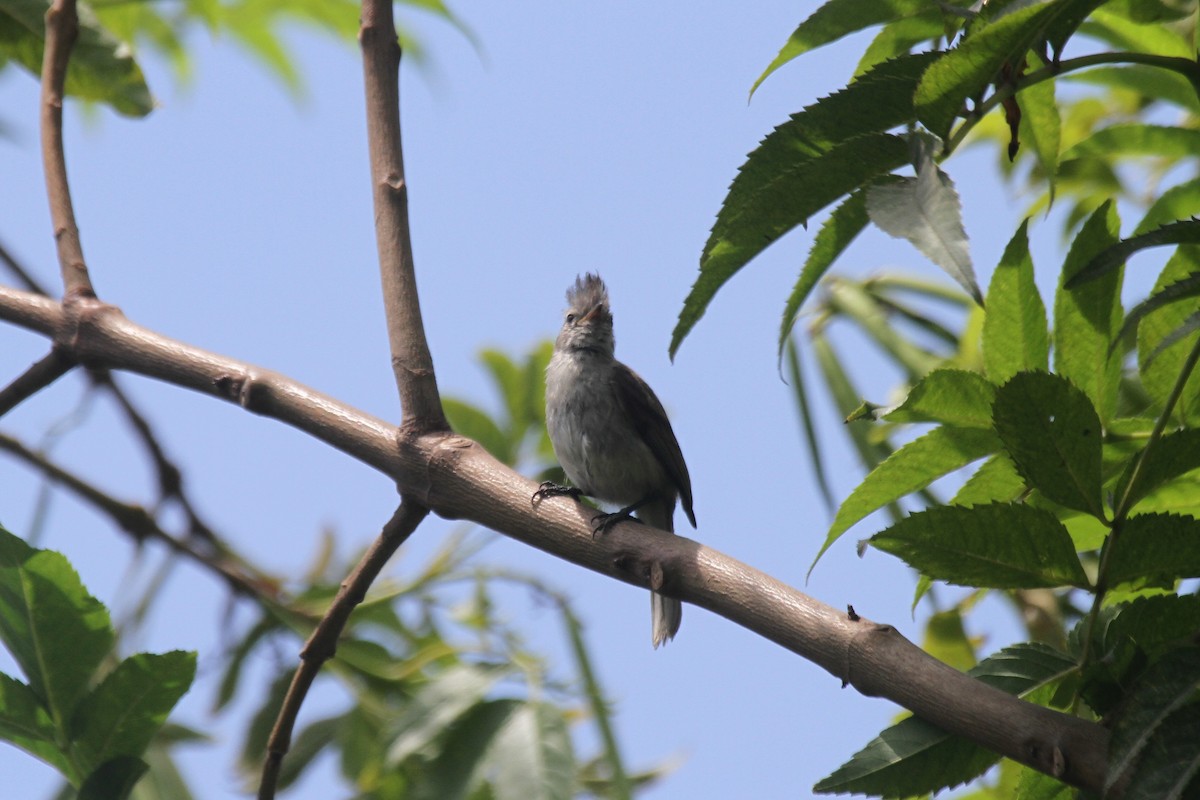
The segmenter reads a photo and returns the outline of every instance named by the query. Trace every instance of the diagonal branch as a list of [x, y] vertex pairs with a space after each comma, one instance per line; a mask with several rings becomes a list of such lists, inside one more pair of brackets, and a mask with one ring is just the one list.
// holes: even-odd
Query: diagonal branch
[[301, 706], [322, 665], [336, 654], [337, 642], [353, 610], [363, 601], [370, 586], [391, 557], [429, 513], [428, 508], [403, 499], [396, 511], [350, 575], [341, 585], [334, 601], [309, 638], [301, 652], [301, 661], [294, 675], [269, 738], [258, 794], [259, 800], [270, 800], [274, 797], [282, 761], [289, 749], [292, 732]]
[[9, 385], [0, 390], [0, 417], [37, 392], [45, 388], [64, 375], [75, 365], [57, 349], [53, 347], [47, 355], [32, 365]]
[[408, 188], [405, 178], [400, 129], [398, 74], [401, 53], [395, 30], [391, 0], [364, 0], [359, 35], [363, 58], [369, 152], [378, 254], [392, 363], [402, 408], [402, 429], [420, 433], [449, 430], [441, 404], [431, 356], [423, 326], [416, 283], [408, 213]]
[[660, 591], [711, 611], [806, 658], [867, 695], [887, 697], [939, 727], [1073, 785], [1098, 793], [1103, 789], [1109, 732], [1101, 725], [1029, 703], [988, 686], [932, 658], [891, 628], [840, 612], [751, 567], [692, 540], [655, 531], [645, 526], [618, 525], [605, 539], [592, 541], [589, 510], [565, 499], [531, 505], [535, 483], [508, 469], [470, 439], [447, 433], [407, 433], [278, 374], [184, 344], [136, 325], [112, 308], [94, 304], [69, 315], [57, 302], [0, 286], [0, 318], [53, 337], [62, 327], [77, 326], [66, 338], [75, 348], [71, 354], [83, 363], [128, 370], [216, 396], [298, 428], [390, 476], [403, 495], [445, 517], [470, 520], [563, 559], [624, 582], [648, 588], [653, 574], [666, 576]]
[[64, 287], [64, 298], [95, 297], [84, 258], [67, 178], [63, 139], [62, 117], [66, 76], [71, 51], [80, 30], [75, 0], [55, 0], [45, 14], [45, 43], [41, 81], [41, 140], [48, 199]]

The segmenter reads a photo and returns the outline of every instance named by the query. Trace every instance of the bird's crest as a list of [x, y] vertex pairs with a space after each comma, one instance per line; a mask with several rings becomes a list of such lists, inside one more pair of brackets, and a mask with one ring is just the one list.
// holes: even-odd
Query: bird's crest
[[609, 302], [605, 284], [599, 276], [592, 273], [588, 273], [577, 278], [574, 284], [566, 293], [566, 298], [569, 306], [574, 309], [586, 310], [601, 306], [607, 309]]

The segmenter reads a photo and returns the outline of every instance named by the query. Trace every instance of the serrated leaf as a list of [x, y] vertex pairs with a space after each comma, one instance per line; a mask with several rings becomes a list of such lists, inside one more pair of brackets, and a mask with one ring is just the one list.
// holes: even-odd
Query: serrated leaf
[[[1020, 141], [1031, 148], [1047, 183], [1050, 203], [1054, 201], [1061, 143], [1061, 120], [1055, 94], [1056, 81], [1048, 80], [1029, 85], [1016, 94], [1015, 98], [1021, 113], [1019, 125]], [[1027, 69], [1031, 71], [1042, 66], [1040, 60], [1030, 55]]]
[[886, 421], [915, 423], [930, 422], [941, 423], [961, 427], [988, 429], [992, 428], [992, 406], [994, 402], [996, 387], [977, 373], [964, 370], [941, 369], [931, 372], [912, 388], [903, 403], [886, 415]]
[[879, 63], [910, 52], [915, 45], [923, 42], [936, 40], [947, 33], [947, 18], [941, 7], [935, 7], [922, 13], [897, 19], [885, 25], [866, 48], [857, 65], [854, 74], [857, 78]]
[[1164, 582], [1200, 576], [1200, 521], [1188, 516], [1160, 513], [1133, 515], [1125, 520], [1119, 537], [1110, 540], [1111, 554], [1108, 560], [1107, 576], [1113, 585], [1132, 580], [1147, 579]]
[[1176, 302], [1200, 296], [1200, 272], [1194, 272], [1154, 292], [1146, 300], [1133, 307], [1126, 316], [1121, 329], [1114, 341], [1114, 347], [1135, 329], [1143, 317], [1152, 312]]
[[1193, 647], [1170, 654], [1147, 670], [1131, 694], [1115, 724], [1110, 745], [1111, 759], [1105, 782], [1106, 791], [1133, 769], [1133, 774], [1122, 796], [1142, 798], [1185, 798], [1187, 787], [1200, 772], [1200, 706], [1194, 700], [1200, 685], [1200, 651]]
[[104, 657], [112, 648], [113, 636], [108, 613], [104, 606], [87, 592], [74, 569], [61, 554], [46, 550], [36, 550], [17, 537], [0, 528], [0, 637], [21, 669], [32, 690], [39, 696], [57, 725], [65, 725], [80, 698], [87, 692], [91, 680]]
[[973, 475], [967, 479], [951, 501], [953, 505], [970, 506], [999, 502], [1010, 502], [1019, 498], [1026, 490], [1025, 482], [1010, 459], [1004, 453], [999, 453], [986, 460]]
[[915, 513], [869, 539], [870, 545], [897, 556], [922, 573], [949, 583], [978, 587], [1011, 589], [1074, 586], [1085, 588], [1089, 585], [1067, 530], [1050, 512], [1024, 505], [1006, 504], [988, 504], [968, 508], [957, 506], [938, 507]]
[[818, 558], [848, 529], [874, 511], [926, 487], [936, 480], [997, 450], [1000, 444], [995, 435], [989, 430], [943, 426], [932, 430], [897, 450], [870, 473], [841, 505], [819, 553]]
[[489, 770], [493, 775], [492, 787], [496, 800], [555, 800], [572, 796], [574, 792], [575, 762], [570, 736], [562, 712], [549, 704], [530, 702], [517, 709], [497, 735], [489, 754]]
[[1133, 232], [1134, 236], [1149, 232], [1175, 221], [1190, 218], [1200, 213], [1200, 179], [1194, 179], [1168, 188], [1159, 194]]
[[1060, 287], [1055, 297], [1054, 360], [1055, 371], [1080, 388], [1091, 400], [1102, 420], [1107, 421], [1114, 417], [1120, 378], [1120, 358], [1111, 345], [1120, 329], [1121, 319], [1120, 293], [1123, 277], [1122, 270], [1114, 270], [1087, 285], [1073, 287], [1074, 279], [1086, 263], [1118, 240], [1119, 222], [1112, 201], [1106, 201], [1085, 223], [1073, 242], [1064, 263]]
[[[1114, 493], [1119, 500], [1123, 499], [1126, 508], [1133, 508], [1137, 502], [1164, 484], [1195, 469], [1200, 469], [1200, 430], [1190, 429], [1166, 434], [1156, 443], [1143, 464], [1139, 467], [1136, 459], [1131, 459], [1115, 488]], [[1136, 470], [1137, 481], [1130, 488], [1130, 482]], [[1130, 491], [1129, 497], [1124, 500], [1125, 491]]]
[[[1000, 758], [996, 754], [944, 731], [916, 717], [910, 717], [888, 728], [843, 766], [814, 786], [814, 791], [822, 793], [859, 793], [891, 798], [902, 798], [927, 794], [964, 783], [980, 775]], [[1044, 645], [1025, 644], [1007, 648], [981, 662], [968, 673], [984, 682], [1020, 696], [1053, 684], [1075, 668], [1074, 661]]]
[[1200, 244], [1200, 220], [1190, 219], [1168, 223], [1154, 230], [1114, 243], [1092, 257], [1079, 272], [1074, 274], [1065, 286], [1069, 289], [1076, 288], [1107, 274], [1123, 264], [1133, 254], [1144, 249], [1166, 245], [1191, 244]]
[[[811, 50], [832, 42], [844, 36], [872, 26], [929, 11], [929, 0], [829, 0], [798, 26], [775, 58], [753, 85], [750, 91], [751, 96], [766, 78], [784, 64]], [[967, 5], [966, 0], [953, 0], [949, 5]]]
[[58, 743], [58, 731], [41, 701], [27, 685], [0, 672], [0, 739], [19, 747], [56, 768], [70, 780], [78, 778], [74, 767]]
[[[1100, 653], [1104, 654], [1116, 648], [1123, 640], [1130, 639], [1153, 661], [1172, 650], [1179, 642], [1194, 634], [1200, 627], [1200, 595], [1165, 595], [1138, 599], [1131, 602], [1103, 609], [1097, 622], [1094, 638], [1100, 642]], [[1083, 620], [1079, 626], [1084, 626], [1088, 620]]]
[[995, 78], [1005, 63], [1018, 63], [1043, 30], [1061, 11], [1061, 4], [1049, 2], [1033, 4], [1004, 15], [987, 24], [974, 26], [955, 48], [949, 51], [926, 71], [916, 91], [914, 98], [918, 119], [928, 130], [944, 140], [948, 138], [953, 121], [963, 109], [968, 99], [981, 94]]
[[[133, 58], [131, 47], [118, 40], [101, 25], [89, 7], [82, 5], [78, 6], [79, 36], [72, 50], [65, 87], [68, 96], [105, 103], [123, 115], [141, 117], [153, 111], [154, 103], [140, 68]], [[45, 37], [45, 15], [50, 6], [49, 0], [1, 0], [0, 5], [0, 56], [21, 64], [36, 78], [40, 78]]]
[[1047, 370], [1049, 362], [1049, 338], [1045, 308], [1035, 282], [1027, 234], [1028, 220], [1024, 220], [1008, 244], [990, 283], [982, 335], [984, 366], [990, 380], [998, 385], [1022, 371]]
[[868, 221], [865, 204], [865, 194], [861, 191], [855, 191], [840, 204], [823, 223], [814, 240], [799, 277], [786, 303], [779, 334], [779, 353], [780, 359], [803, 304], [820, 279], [837, 258], [865, 227]]
[[995, 429], [1013, 461], [1030, 486], [1059, 504], [1103, 518], [1104, 510], [1101, 500], [1102, 427], [1092, 404], [1081, 391], [1064, 378], [1046, 373], [1028, 372], [1018, 374], [998, 390], [993, 408]]
[[[1161, 410], [1171, 394], [1195, 340], [1194, 334], [1180, 340], [1177, 333], [1200, 309], [1200, 301], [1188, 297], [1146, 313], [1139, 322], [1137, 337], [1139, 373], [1146, 392], [1153, 400], [1157, 409]], [[1192, 246], [1181, 246], [1165, 265], [1156, 282], [1152, 295], [1160, 292], [1191, 274], [1200, 272], [1200, 248]], [[1176, 404], [1172, 418], [1180, 424], [1200, 422], [1200, 374], [1192, 374]]]
[[687, 333], [698, 321], [721, 286], [767, 246], [826, 206], [880, 175], [888, 173], [906, 163], [908, 158], [908, 145], [902, 138], [882, 133], [862, 136], [843, 143], [814, 159], [806, 160], [793, 167], [781, 165], [776, 179], [737, 207], [723, 206], [701, 257], [700, 274], [687, 297], [672, 335], [670, 353], [673, 358]]
[[929, 153], [924, 152], [918, 164], [916, 177], [893, 182], [876, 184], [868, 188], [866, 200], [868, 214], [875, 225], [893, 237], [906, 239], [954, 279], [982, 306], [983, 301], [970, 258], [967, 236], [962, 224], [961, 205], [952, 180], [937, 167]]
[[73, 717], [71, 726], [77, 754], [86, 764], [97, 765], [119, 756], [141, 756], [178, 701], [190, 686], [195, 675], [196, 657], [194, 653], [173, 651], [162, 654], [139, 653], [126, 658], [94, 689], [80, 701]]

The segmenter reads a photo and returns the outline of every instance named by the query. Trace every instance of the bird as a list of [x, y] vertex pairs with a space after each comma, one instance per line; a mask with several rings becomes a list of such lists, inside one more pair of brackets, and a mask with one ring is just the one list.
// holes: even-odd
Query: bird
[[[572, 487], [545, 481], [534, 495], [534, 501], [556, 495], [582, 495], [621, 506], [619, 512], [595, 514], [593, 536], [601, 535], [636, 512], [638, 521], [674, 533], [673, 516], [678, 499], [691, 525], [696, 528], [691, 482], [682, 452], [663, 405], [648, 384], [627, 366], [616, 359], [612, 316], [607, 289], [599, 275], [588, 273], [577, 278], [566, 294], [568, 307], [546, 371], [546, 424], [554, 452]], [[681, 601], [651, 591], [652, 643], [656, 649], [677, 635], [682, 619]]]

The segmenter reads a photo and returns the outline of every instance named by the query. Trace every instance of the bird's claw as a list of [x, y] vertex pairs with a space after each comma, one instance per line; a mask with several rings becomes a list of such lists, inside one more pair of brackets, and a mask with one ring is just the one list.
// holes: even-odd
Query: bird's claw
[[627, 520], [640, 523], [642, 521], [633, 516], [627, 508], [616, 512], [610, 513], [601, 512], [594, 515], [592, 519], [593, 529], [593, 540], [608, 533], [612, 527], [621, 522]]
[[570, 487], [558, 484], [551, 481], [543, 481], [533, 495], [532, 499], [535, 504], [549, 497], [565, 496], [569, 496], [577, 500], [582, 494], [581, 490], [574, 487]]

